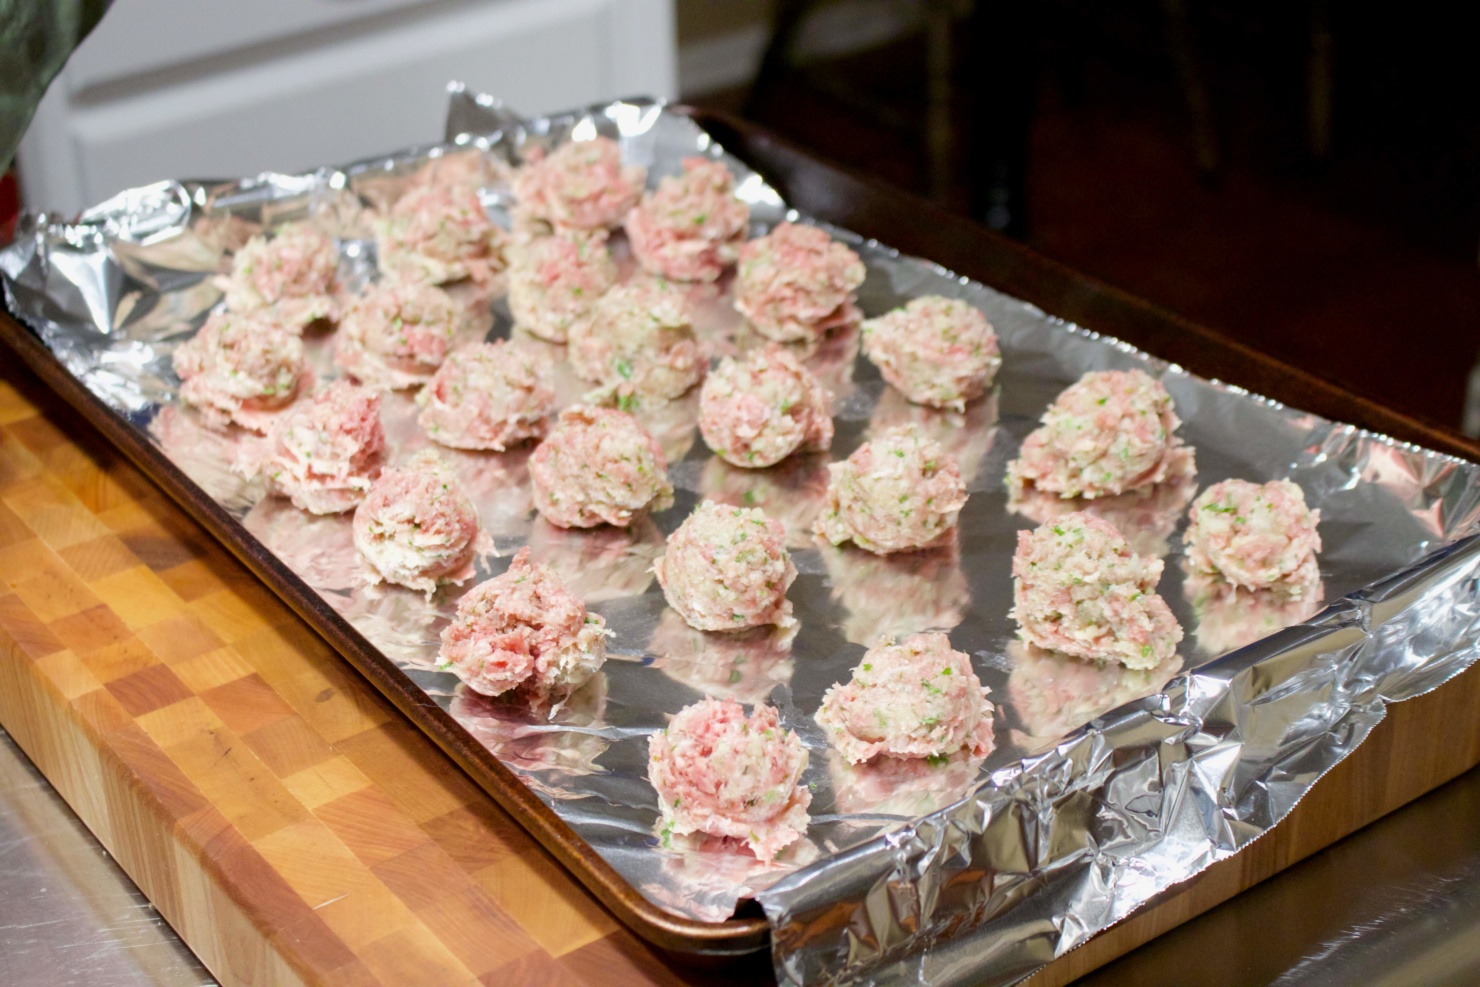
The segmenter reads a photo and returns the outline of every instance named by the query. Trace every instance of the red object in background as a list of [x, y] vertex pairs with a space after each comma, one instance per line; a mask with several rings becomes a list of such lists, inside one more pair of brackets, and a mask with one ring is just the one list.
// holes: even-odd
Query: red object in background
[[0, 244], [8, 242], [12, 239], [19, 212], [19, 199], [16, 179], [13, 171], [6, 171], [0, 178]]

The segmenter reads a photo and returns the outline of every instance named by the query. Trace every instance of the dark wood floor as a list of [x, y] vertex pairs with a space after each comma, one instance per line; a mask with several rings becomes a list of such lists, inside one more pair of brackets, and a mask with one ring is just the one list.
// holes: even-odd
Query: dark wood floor
[[[1467, 376], [1480, 348], [1480, 125], [1480, 90], [1461, 70], [1472, 58], [1446, 59], [1441, 31], [1406, 37], [1390, 23], [1336, 22], [1333, 153], [1320, 163], [1307, 150], [1305, 77], [1309, 24], [1285, 7], [1208, 7], [1194, 26], [1199, 68], [1207, 82], [1223, 165], [1212, 182], [1195, 167], [1188, 113], [1163, 34], [1159, 4], [1093, 15], [1061, 0], [1061, 18], [1049, 18], [1036, 43], [1038, 92], [1029, 142], [1027, 242], [1043, 253], [1397, 408], [1452, 426], [1460, 423]], [[790, 73], [754, 117], [830, 159], [919, 191], [927, 185], [922, 135], [907, 123], [923, 118], [924, 46], [914, 41]], [[700, 101], [727, 110], [743, 106], [743, 91]], [[959, 175], [947, 201], [964, 204], [966, 175]]]

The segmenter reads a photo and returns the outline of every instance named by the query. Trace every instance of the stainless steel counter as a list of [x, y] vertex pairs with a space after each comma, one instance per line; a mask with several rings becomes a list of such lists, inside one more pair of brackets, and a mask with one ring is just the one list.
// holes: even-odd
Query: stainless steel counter
[[31, 987], [158, 985], [165, 987], [192, 987], [217, 983], [8, 736], [0, 728], [0, 986]]

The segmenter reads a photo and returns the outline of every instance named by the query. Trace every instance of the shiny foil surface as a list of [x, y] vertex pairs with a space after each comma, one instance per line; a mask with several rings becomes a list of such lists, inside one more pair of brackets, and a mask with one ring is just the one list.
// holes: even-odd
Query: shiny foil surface
[[[696, 430], [697, 393], [638, 414], [665, 447], [677, 505], [627, 530], [560, 531], [532, 513], [524, 447], [503, 454], [445, 451], [477, 505], [489, 542], [475, 580], [426, 600], [409, 590], [366, 587], [347, 517], [309, 517], [231, 470], [243, 436], [209, 431], [178, 399], [169, 355], [221, 300], [214, 278], [253, 231], [309, 216], [341, 239], [341, 278], [354, 290], [375, 276], [369, 221], [420, 173], [478, 180], [490, 215], [507, 224], [510, 174], [529, 147], [602, 133], [620, 140], [628, 161], [648, 166], [650, 186], [694, 153], [720, 158], [734, 171], [756, 235], [790, 214], [778, 193], [684, 117], [641, 99], [526, 122], [491, 99], [453, 90], [448, 143], [304, 175], [267, 175], [236, 182], [168, 182], [119, 194], [68, 225], [36, 219], [0, 257], [8, 304], [72, 372], [241, 520], [242, 534], [271, 548], [652, 901], [685, 916], [719, 922], [744, 898], [758, 899], [772, 923], [776, 971], [783, 982], [1011, 983], [1267, 831], [1400, 700], [1436, 687], [1473, 661], [1480, 614], [1477, 467], [1313, 416], [1186, 372], [923, 261], [832, 227], [868, 264], [859, 304], [872, 317], [925, 292], [963, 298], [985, 312], [1001, 337], [1005, 363], [994, 390], [958, 415], [907, 405], [859, 354], [857, 332], [828, 340], [806, 360], [836, 395], [833, 450], [753, 472], [730, 467], [709, 453]], [[1087, 370], [1135, 367], [1159, 376], [1172, 394], [1199, 467], [1195, 483], [1098, 504], [1142, 552], [1167, 559], [1160, 591], [1188, 633], [1174, 662], [1134, 673], [1024, 649], [1008, 616], [1015, 533], [1065, 508], [1053, 501], [1009, 508], [1003, 470], [1052, 398]], [[765, 867], [744, 852], [700, 843], [664, 848], [656, 837], [657, 799], [646, 779], [647, 737], [703, 694], [774, 704], [811, 751], [812, 823], [805, 839]], [[614, 632], [603, 672], [550, 714], [476, 696], [434, 665], [439, 636], [464, 589], [503, 570], [521, 544], [555, 568]], [[997, 707], [996, 750], [983, 761], [842, 763], [811, 716], [879, 635], [942, 629], [971, 659]], [[666, 605], [650, 569], [667, 536], [702, 498], [762, 507], [785, 523], [800, 576], [790, 592], [801, 626], [794, 639], [694, 632]], [[1197, 490], [1228, 477], [1295, 480], [1321, 514], [1323, 608], [1312, 616], [1249, 597], [1223, 608], [1182, 570], [1186, 507]], [[841, 459], [878, 430], [916, 421], [958, 456], [971, 493], [955, 540], [937, 549], [886, 558], [820, 543], [810, 535], [831, 460]], [[720, 284], [693, 288], [698, 330], [716, 356], [757, 345]], [[390, 460], [397, 463], [425, 444], [406, 393], [385, 397]], [[323, 380], [334, 375], [327, 336], [308, 335], [310, 359]], [[489, 312], [488, 335], [508, 335], [511, 321], [502, 299]], [[557, 387], [566, 405], [585, 391], [562, 362]], [[619, 235], [613, 248], [625, 270], [632, 266]]]

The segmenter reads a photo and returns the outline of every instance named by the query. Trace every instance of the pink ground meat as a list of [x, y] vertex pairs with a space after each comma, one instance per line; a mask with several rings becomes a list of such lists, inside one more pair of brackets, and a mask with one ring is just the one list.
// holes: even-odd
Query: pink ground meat
[[832, 441], [831, 395], [791, 352], [774, 342], [739, 359], [727, 356], [706, 379], [701, 393], [699, 427], [706, 443], [719, 457], [735, 465], [750, 468], [771, 466], [797, 451], [820, 451], [828, 449]]
[[814, 548], [813, 525], [823, 506], [828, 482], [828, 465], [823, 454], [796, 455], [775, 467], [764, 469], [743, 469], [733, 466], [716, 456], [708, 459], [700, 473], [699, 492], [707, 499], [734, 506], [760, 508], [786, 528], [790, 548]]
[[514, 210], [516, 221], [521, 227], [548, 227], [556, 229], [603, 230], [618, 226], [636, 203], [645, 183], [646, 170], [637, 166], [623, 166], [620, 146], [609, 138], [598, 136], [591, 140], [566, 142], [548, 154], [536, 149], [515, 177], [513, 189], [517, 204]]
[[472, 575], [472, 563], [477, 550], [479, 524], [476, 509], [461, 489], [454, 473], [436, 453], [421, 452], [405, 465], [384, 470], [353, 515], [354, 544], [369, 567], [372, 582], [389, 582], [424, 592], [429, 598], [442, 583], [461, 583]]
[[865, 279], [866, 269], [856, 253], [817, 227], [782, 222], [767, 235], [747, 243], [740, 251], [739, 271], [734, 285], [735, 307], [762, 336], [781, 342], [816, 342], [829, 331], [856, 324], [861, 317], [855, 302], [855, 292]]
[[1141, 370], [1089, 372], [1064, 391], [1044, 414], [1041, 427], [1026, 437], [1017, 460], [1008, 465], [1008, 486], [1027, 485], [1065, 497], [1098, 498], [1147, 487], [1179, 475], [1191, 475], [1194, 469], [1191, 453], [1174, 434], [1180, 423], [1166, 388]]
[[578, 405], [562, 413], [555, 427], [530, 458], [529, 466], [536, 510], [550, 523], [567, 528], [608, 524], [625, 527], [647, 512], [665, 510], [673, 504], [673, 489], [668, 480], [666, 459], [653, 437], [628, 412]]
[[1196, 618], [1195, 633], [1199, 649], [1206, 655], [1218, 656], [1255, 642], [1284, 628], [1310, 619], [1322, 609], [1325, 589], [1317, 566], [1298, 568], [1289, 579], [1271, 588], [1253, 590], [1233, 585], [1221, 577], [1193, 570], [1186, 573], [1184, 580], [1184, 595], [1191, 604]]
[[620, 398], [640, 402], [644, 399], [665, 401], [680, 397], [703, 379], [708, 367], [708, 355], [694, 335], [692, 312], [682, 292], [670, 283], [641, 277], [612, 289], [599, 300], [593, 321], [587, 326], [573, 327], [569, 339], [569, 359], [581, 378], [600, 384]]
[[785, 528], [758, 509], [731, 507], [704, 500], [669, 538], [665, 554], [655, 562], [655, 572], [669, 603], [693, 628], [709, 631], [729, 631], [767, 624], [788, 627], [795, 623], [786, 593], [798, 573], [785, 547]]
[[924, 296], [862, 324], [864, 354], [879, 368], [882, 378], [915, 403], [963, 412], [967, 402], [983, 395], [995, 378], [1002, 362], [997, 336], [981, 311], [963, 301], [935, 296]]
[[605, 232], [590, 233], [572, 231], [531, 239], [512, 248], [509, 275], [509, 305], [517, 327], [551, 342], [564, 343], [573, 329], [589, 334], [598, 300], [617, 282], [617, 268], [608, 251]]
[[308, 379], [302, 340], [263, 313], [244, 315], [218, 312], [211, 314], [196, 335], [178, 346], [173, 355], [173, 365], [182, 382], [179, 393], [182, 400], [197, 409], [208, 424], [222, 429], [233, 422], [255, 432], [264, 432], [277, 414], [298, 396]]
[[571, 693], [591, 679], [605, 661], [607, 634], [603, 617], [588, 613], [585, 604], [570, 592], [549, 566], [530, 563], [528, 546], [515, 555], [507, 572], [479, 584], [460, 599], [455, 617], [442, 633], [438, 665], [453, 672], [472, 689], [484, 695], [497, 696], [516, 691], [539, 706]]
[[375, 222], [379, 269], [390, 278], [418, 283], [443, 284], [469, 279], [494, 289], [500, 285], [506, 265], [507, 233], [490, 222], [475, 187], [462, 184], [427, 184], [413, 186], [398, 199], [387, 216]]
[[1031, 486], [1013, 486], [1009, 488], [1008, 510], [1041, 524], [1070, 513], [1084, 511], [1109, 522], [1126, 537], [1132, 548], [1139, 555], [1162, 557], [1170, 550], [1169, 541], [1196, 491], [1195, 479], [1178, 470], [1171, 478], [1160, 483], [1121, 494], [1092, 499], [1063, 497]]
[[1020, 531], [1012, 568], [1014, 580], [1014, 616], [1020, 627], [1020, 637], [1028, 643], [1081, 658], [1116, 661], [1131, 668], [1153, 668], [1173, 654], [1184, 633], [1155, 589], [1164, 568], [1161, 560], [1137, 556], [1119, 531], [1102, 519], [1081, 512], [1069, 514], [1029, 532]]
[[1283, 586], [1297, 590], [1311, 582], [1310, 572], [1317, 569], [1316, 556], [1322, 545], [1317, 529], [1320, 511], [1307, 508], [1302, 488], [1287, 479], [1258, 484], [1234, 478], [1211, 486], [1196, 499], [1189, 513], [1191, 523], [1186, 535], [1188, 561], [1197, 571], [1218, 575], [1234, 585], [1256, 590]]
[[341, 307], [341, 289], [338, 282], [339, 251], [333, 239], [309, 224], [294, 222], [281, 226], [270, 239], [264, 235], [253, 236], [234, 256], [231, 275], [225, 281], [225, 302], [228, 310], [241, 313], [265, 310], [285, 328], [302, 328], [318, 320], [337, 321]]
[[993, 707], [966, 654], [952, 649], [944, 633], [917, 634], [900, 643], [885, 637], [866, 652], [847, 683], [834, 685], [825, 694], [816, 718], [831, 744], [852, 764], [883, 755], [904, 758], [942, 757], [966, 748], [973, 756], [985, 756], [993, 747]]
[[450, 350], [461, 323], [461, 312], [445, 292], [433, 285], [383, 280], [366, 288], [345, 313], [336, 339], [335, 362], [350, 375], [369, 386], [390, 390], [419, 387], [431, 380]]
[[363, 500], [380, 471], [385, 449], [385, 434], [381, 419], [381, 399], [378, 393], [339, 379], [279, 416], [269, 433], [263, 455], [252, 471], [266, 477], [269, 492], [289, 498], [296, 507], [314, 514], [337, 514], [353, 509]]
[[803, 835], [809, 822], [810, 789], [800, 781], [809, 757], [796, 733], [781, 727], [776, 709], [758, 705], [749, 717], [738, 703], [706, 698], [678, 712], [666, 729], [650, 737], [649, 778], [658, 796], [662, 839], [699, 833], [742, 841], [760, 860], [768, 862]]
[[983, 400], [970, 402], [963, 413], [933, 408], [911, 402], [895, 388], [885, 388], [879, 397], [864, 437], [869, 439], [894, 427], [913, 425], [925, 435], [939, 443], [958, 464], [963, 478], [969, 486], [980, 470], [993, 446], [1002, 436], [998, 426], [998, 401], [995, 395], [988, 395]]
[[746, 237], [750, 208], [734, 194], [734, 177], [722, 163], [698, 157], [684, 159], [682, 175], [662, 177], [656, 190], [648, 194], [626, 219], [626, 230], [634, 254], [643, 269], [654, 275], [679, 281], [713, 281], [738, 258], [740, 245]]
[[490, 343], [477, 343], [453, 351], [417, 397], [421, 410], [417, 420], [430, 439], [441, 445], [459, 449], [503, 451], [526, 440], [543, 437], [556, 404], [556, 395], [549, 381], [550, 369], [543, 354], [528, 345], [500, 340]]
[[868, 551], [883, 554], [926, 547], [953, 529], [968, 495], [956, 463], [939, 444], [924, 437], [918, 430], [908, 426], [888, 431], [859, 447], [847, 460], [830, 465], [831, 477], [825, 506], [816, 523], [816, 531], [835, 546], [849, 540]]

